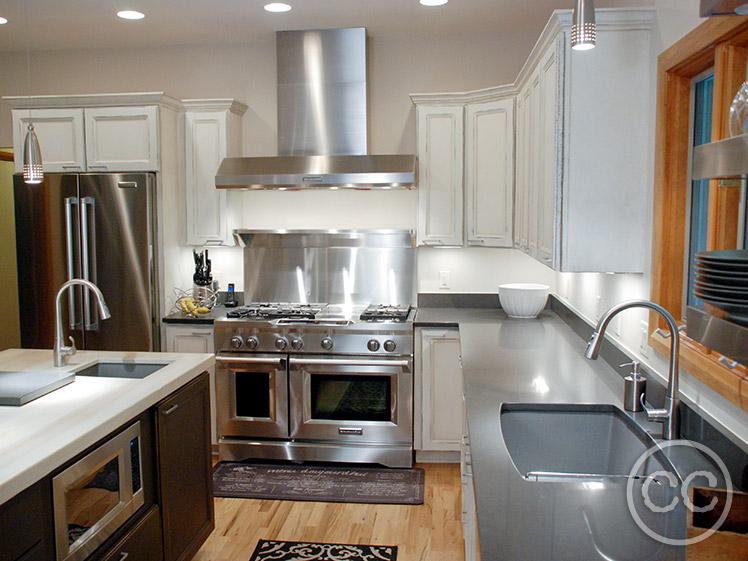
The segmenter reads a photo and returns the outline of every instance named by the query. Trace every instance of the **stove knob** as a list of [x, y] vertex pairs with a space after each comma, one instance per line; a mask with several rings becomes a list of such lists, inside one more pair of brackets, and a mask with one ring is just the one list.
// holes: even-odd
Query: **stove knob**
[[380, 346], [379, 342], [375, 339], [370, 339], [367, 344], [367, 348], [372, 352], [377, 352], [375, 351], [379, 350]]
[[324, 337], [321, 341], [321, 347], [325, 350], [331, 350], [333, 347], [333, 343], [332, 339], [328, 337]]
[[288, 341], [284, 338], [280, 337], [276, 339], [275, 343], [275, 347], [279, 350], [281, 350], [281, 351], [286, 349], [288, 345]]
[[230, 340], [230, 346], [234, 349], [239, 349], [241, 348], [243, 344], [243, 340], [241, 336], [232, 336]]
[[259, 342], [258, 338], [254, 336], [249, 336], [246, 341], [247, 347], [251, 350], [255, 350], [259, 346]]
[[396, 345], [394, 341], [390, 340], [386, 340], [384, 343], [384, 350], [388, 352], [392, 352], [396, 350]]
[[303, 340], [299, 338], [293, 338], [291, 342], [291, 347], [295, 350], [301, 350], [303, 347]]

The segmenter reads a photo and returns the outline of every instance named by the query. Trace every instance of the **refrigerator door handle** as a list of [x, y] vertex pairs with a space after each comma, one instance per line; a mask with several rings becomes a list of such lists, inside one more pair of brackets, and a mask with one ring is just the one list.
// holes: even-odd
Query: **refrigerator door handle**
[[[75, 254], [74, 245], [73, 222], [74, 208], [77, 215], [78, 199], [75, 197], [66, 197], [65, 202], [66, 249], [67, 265], [67, 280], [75, 279]], [[72, 287], [68, 290], [69, 308], [69, 321], [70, 329], [75, 330], [81, 330], [81, 325], [76, 316], [76, 306], [75, 301], [76, 287]]]
[[[97, 283], [96, 264], [96, 216], [95, 199], [92, 197], [85, 197], [81, 199], [81, 213], [82, 261], [83, 278], [95, 284]], [[85, 331], [95, 331], [99, 330], [98, 313], [96, 307], [91, 305], [91, 295], [89, 290], [83, 289]], [[89, 225], [89, 207], [90, 211], [91, 221]]]

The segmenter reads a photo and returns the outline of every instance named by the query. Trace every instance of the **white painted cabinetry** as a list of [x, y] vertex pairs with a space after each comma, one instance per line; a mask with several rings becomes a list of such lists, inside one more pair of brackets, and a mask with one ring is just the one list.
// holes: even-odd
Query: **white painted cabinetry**
[[248, 107], [231, 99], [184, 100], [185, 112], [185, 187], [184, 232], [186, 245], [235, 245], [231, 232], [238, 224], [241, 205], [233, 203], [232, 198], [237, 194], [232, 191], [218, 190], [215, 186], [215, 175], [222, 160], [228, 156], [238, 156], [241, 152], [241, 118]]
[[598, 31], [597, 48], [588, 52], [570, 50], [571, 11], [555, 11], [517, 79], [517, 213], [515, 231], [515, 246], [557, 270], [568, 272], [642, 272], [644, 265], [644, 240], [649, 128], [650, 39], [653, 17], [652, 9], [598, 10], [597, 19]]
[[[459, 333], [457, 329], [417, 328], [415, 337], [418, 352], [416, 357], [415, 446], [418, 455], [422, 455], [424, 459], [428, 459], [428, 452], [459, 452], [463, 431], [463, 381], [460, 363], [460, 348]], [[431, 455], [438, 459], [448, 459], [450, 454], [441, 455]]]
[[[214, 353], [214, 331], [212, 325], [165, 324], [165, 352], [176, 353]], [[215, 416], [216, 407], [215, 396], [215, 370], [213, 366], [208, 370], [210, 378], [211, 427], [212, 443], [216, 446], [217, 440]]]
[[[4, 97], [12, 107], [14, 153], [21, 154], [29, 120], [29, 107], [41, 150], [45, 173], [76, 172], [112, 172], [159, 171], [161, 167], [159, 110], [165, 105], [173, 109], [180, 108], [179, 103], [161, 93], [143, 94], [113, 94], [64, 96]], [[15, 172], [22, 173], [22, 158], [17, 158]]]
[[513, 247], [514, 137], [514, 98], [512, 88], [493, 88], [476, 92], [452, 94], [412, 94], [411, 98], [416, 106], [418, 158], [418, 245], [437, 246], [476, 246]]

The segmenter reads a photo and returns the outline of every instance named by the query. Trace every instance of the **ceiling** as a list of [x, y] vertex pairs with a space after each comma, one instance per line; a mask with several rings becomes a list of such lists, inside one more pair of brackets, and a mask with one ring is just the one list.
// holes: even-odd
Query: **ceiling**
[[[179, 45], [264, 42], [270, 40], [276, 30], [366, 26], [370, 36], [462, 34], [469, 33], [540, 33], [553, 9], [572, 9], [575, 0], [452, 0], [444, 6], [429, 8], [421, 6], [417, 0], [285, 0], [293, 6], [291, 13], [271, 14], [263, 10], [264, 0], [90, 0], [25, 0], [31, 32], [30, 47], [32, 51], [45, 50], [144, 47]], [[25, 50], [27, 45], [23, 0], [0, 0], [0, 16], [9, 20], [8, 24], [0, 26], [0, 53]], [[596, 8], [652, 5], [654, 0], [595, 0]], [[124, 21], [114, 14], [120, 9], [132, 9], [146, 13], [146, 20]]]

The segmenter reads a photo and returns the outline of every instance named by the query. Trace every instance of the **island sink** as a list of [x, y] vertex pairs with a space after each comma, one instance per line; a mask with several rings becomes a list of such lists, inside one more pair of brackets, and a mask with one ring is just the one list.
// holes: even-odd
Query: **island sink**
[[122, 360], [116, 361], [97, 360], [97, 361], [75, 372], [75, 376], [88, 376], [139, 379], [144, 378], [168, 365], [172, 361], [156, 362], [139, 362]]
[[636, 470], [632, 471], [639, 458], [656, 443], [652, 437], [620, 409], [612, 405], [602, 404], [518, 404], [506, 403], [501, 406], [500, 421], [502, 436], [515, 467], [522, 476], [531, 481], [558, 481], [574, 479], [647, 478], [662, 479], [663, 472], [670, 472], [677, 478], [677, 472], [662, 451], [658, 450], [649, 456]]

